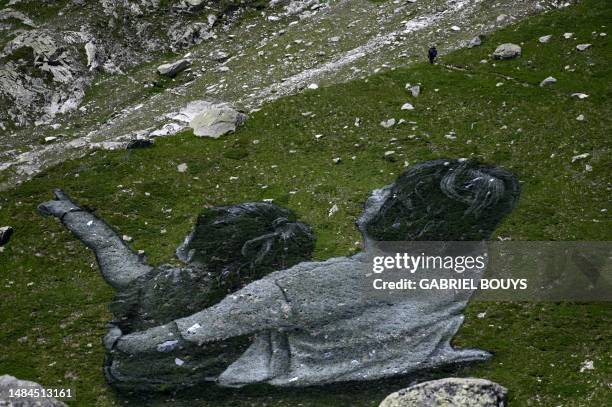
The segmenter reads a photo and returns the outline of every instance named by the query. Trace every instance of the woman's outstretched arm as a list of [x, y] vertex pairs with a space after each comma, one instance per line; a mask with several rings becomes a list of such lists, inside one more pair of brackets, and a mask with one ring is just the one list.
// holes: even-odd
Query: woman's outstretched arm
[[80, 207], [75, 203], [61, 190], [54, 190], [55, 199], [41, 204], [38, 208], [42, 214], [57, 217], [62, 223], [69, 230], [90, 249], [94, 251], [103, 277], [110, 285], [116, 289], [124, 288], [133, 280], [149, 272], [151, 267], [141, 262], [139, 258], [105, 222]]

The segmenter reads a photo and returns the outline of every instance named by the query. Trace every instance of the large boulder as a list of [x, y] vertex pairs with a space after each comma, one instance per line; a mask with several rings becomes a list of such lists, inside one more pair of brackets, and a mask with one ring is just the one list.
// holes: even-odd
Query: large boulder
[[424, 382], [390, 394], [378, 407], [440, 407], [444, 406], [463, 407], [506, 407], [507, 389], [498, 384], [488, 380], [473, 378], [447, 378], [443, 379]]
[[510, 43], [506, 43], [498, 46], [494, 52], [493, 55], [494, 58], [503, 60], [506, 59], [512, 59], [517, 57], [521, 55], [522, 50], [520, 46], [515, 44]]
[[194, 135], [198, 136], [216, 138], [236, 130], [237, 126], [241, 125], [246, 119], [246, 115], [228, 106], [222, 105], [213, 105], [197, 114], [190, 122], [189, 126], [193, 129]]
[[47, 398], [37, 397], [37, 398], [28, 396], [18, 398], [11, 397], [11, 389], [14, 393], [18, 389], [25, 389], [40, 392], [46, 388], [35, 382], [17, 379], [16, 377], [8, 375], [2, 375], [0, 378], [0, 406], [13, 407], [66, 407], [66, 404], [51, 397]]

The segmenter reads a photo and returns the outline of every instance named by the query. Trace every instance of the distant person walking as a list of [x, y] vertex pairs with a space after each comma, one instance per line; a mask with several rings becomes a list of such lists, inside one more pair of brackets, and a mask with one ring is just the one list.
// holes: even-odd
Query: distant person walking
[[434, 63], [438, 53], [435, 45], [431, 46], [428, 51], [428, 56], [430, 64], [432, 64]]

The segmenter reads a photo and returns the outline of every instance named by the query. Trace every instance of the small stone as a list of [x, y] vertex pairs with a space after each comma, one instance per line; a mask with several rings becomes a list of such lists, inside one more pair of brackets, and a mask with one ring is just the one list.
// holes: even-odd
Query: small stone
[[329, 42], [336, 42], [340, 41], [340, 37], [338, 36], [333, 36], [335, 37], [331, 37], [327, 40], [329, 40]]
[[177, 166], [177, 171], [181, 173], [183, 173], [187, 171], [188, 167], [189, 166], [185, 163], [182, 163]]
[[595, 370], [594, 363], [592, 360], [588, 360], [588, 359], [584, 361], [583, 361], [581, 365], [580, 372], [581, 373], [585, 372], [587, 370]]
[[181, 366], [184, 365], [185, 362], [179, 358], [175, 358], [175, 363], [177, 366]]
[[571, 162], [574, 163], [574, 162], [588, 158], [591, 155], [588, 153], [584, 153], [582, 154], [578, 154], [580, 155], [573, 156]]
[[552, 37], [552, 35], [547, 35], [539, 37], [538, 41], [541, 43], [548, 43]]
[[486, 314], [486, 312], [482, 312], [477, 314], [477, 318], [481, 319], [485, 318]]
[[122, 238], [123, 241], [127, 242], [131, 242], [133, 240], [132, 237], [131, 237], [127, 235], [123, 235]]
[[590, 48], [592, 44], [578, 44], [577, 46], [576, 44], [576, 49], [579, 51], [584, 51]]
[[385, 151], [383, 157], [386, 160], [391, 162], [395, 162], [397, 159], [395, 155], [395, 151], [391, 150], [387, 151]]
[[413, 85], [415, 86], [410, 86], [408, 89], [411, 93], [413, 97], [417, 97], [420, 95], [421, 87], [418, 85]]
[[451, 30], [456, 32], [461, 30], [461, 28], [455, 25], [454, 25], [450, 27]]
[[480, 46], [482, 43], [481, 37], [479, 36], [474, 36], [469, 42], [467, 46], [469, 48], [474, 48], [472, 47]]
[[563, 34], [563, 36], [565, 39], [569, 39], [573, 37], [573, 33], [567, 32]]
[[337, 213], [339, 209], [337, 205], [335, 204], [329, 209], [328, 216], [329, 217], [330, 217]]
[[551, 76], [550, 76], [546, 78], [540, 83], [540, 87], [545, 87], [543, 86], [551, 85], [557, 82], [557, 79]]
[[573, 97], [577, 97], [579, 99], [584, 99], [589, 97], [589, 95], [584, 93], [572, 93], [571, 96]]
[[308, 89], [315, 90], [319, 88], [318, 84], [314, 83], [312, 83], [307, 86]]
[[336, 157], [332, 159], [332, 161], [334, 164], [338, 164], [341, 163], [341, 159], [340, 157]]
[[401, 106], [401, 110], [413, 110], [415, 109], [413, 105], [410, 103], [405, 103]]
[[380, 122], [380, 125], [385, 128], [389, 128], [395, 125], [396, 121], [394, 118], [391, 118]]
[[582, 114], [581, 114], [577, 116], [576, 119], [578, 121], [583, 121], [585, 120], [585, 116]]

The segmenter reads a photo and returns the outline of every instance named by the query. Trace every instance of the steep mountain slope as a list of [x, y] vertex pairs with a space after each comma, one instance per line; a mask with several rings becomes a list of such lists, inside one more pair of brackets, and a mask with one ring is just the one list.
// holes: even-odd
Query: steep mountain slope
[[[196, 8], [193, 12], [177, 11], [176, 3], [142, 1], [147, 7], [126, 0], [100, 2], [105, 7], [101, 19], [94, 19], [88, 2], [82, 11], [73, 1], [58, 10], [71, 21], [92, 21], [103, 25], [101, 29], [82, 29], [76, 42], [79, 47], [92, 36], [89, 31], [98, 33], [96, 38], [117, 37], [119, 41], [99, 40], [101, 50], [89, 64], [84, 54], [81, 58], [75, 71], [61, 77], [59, 88], [71, 88], [42, 111], [66, 112], [58, 116], [46, 114], [37, 126], [26, 125], [5, 131], [0, 137], [0, 188], [6, 188], [62, 160], [83, 155], [90, 147], [116, 147], [115, 141], [147, 136], [170, 122], [175, 113], [194, 100], [226, 101], [246, 110], [258, 108], [262, 103], [300, 91], [313, 82], [323, 85], [340, 82], [421, 60], [430, 43], [438, 43], [442, 53], [464, 46], [475, 35], [487, 33], [531, 14], [559, 7], [559, 2], [550, 0], [496, 2], [480, 0], [433, 0], [372, 2], [361, 0], [271, 2], [268, 8], [258, 11], [254, 8], [241, 9], [225, 19], [228, 24], [223, 25], [212, 18], [222, 12]], [[173, 80], [159, 79], [154, 71], [157, 64], [181, 58], [182, 53], [167, 54], [160, 58], [160, 52], [173, 48], [178, 51], [176, 38], [182, 38], [183, 24], [205, 26], [187, 55], [195, 62], [190, 70]], [[85, 68], [97, 62], [102, 72], [95, 76]], [[49, 144], [44, 142], [46, 137], [58, 137]], [[123, 74], [116, 71], [117, 66], [127, 72]], [[90, 13], [85, 17], [75, 17], [80, 13]]]

